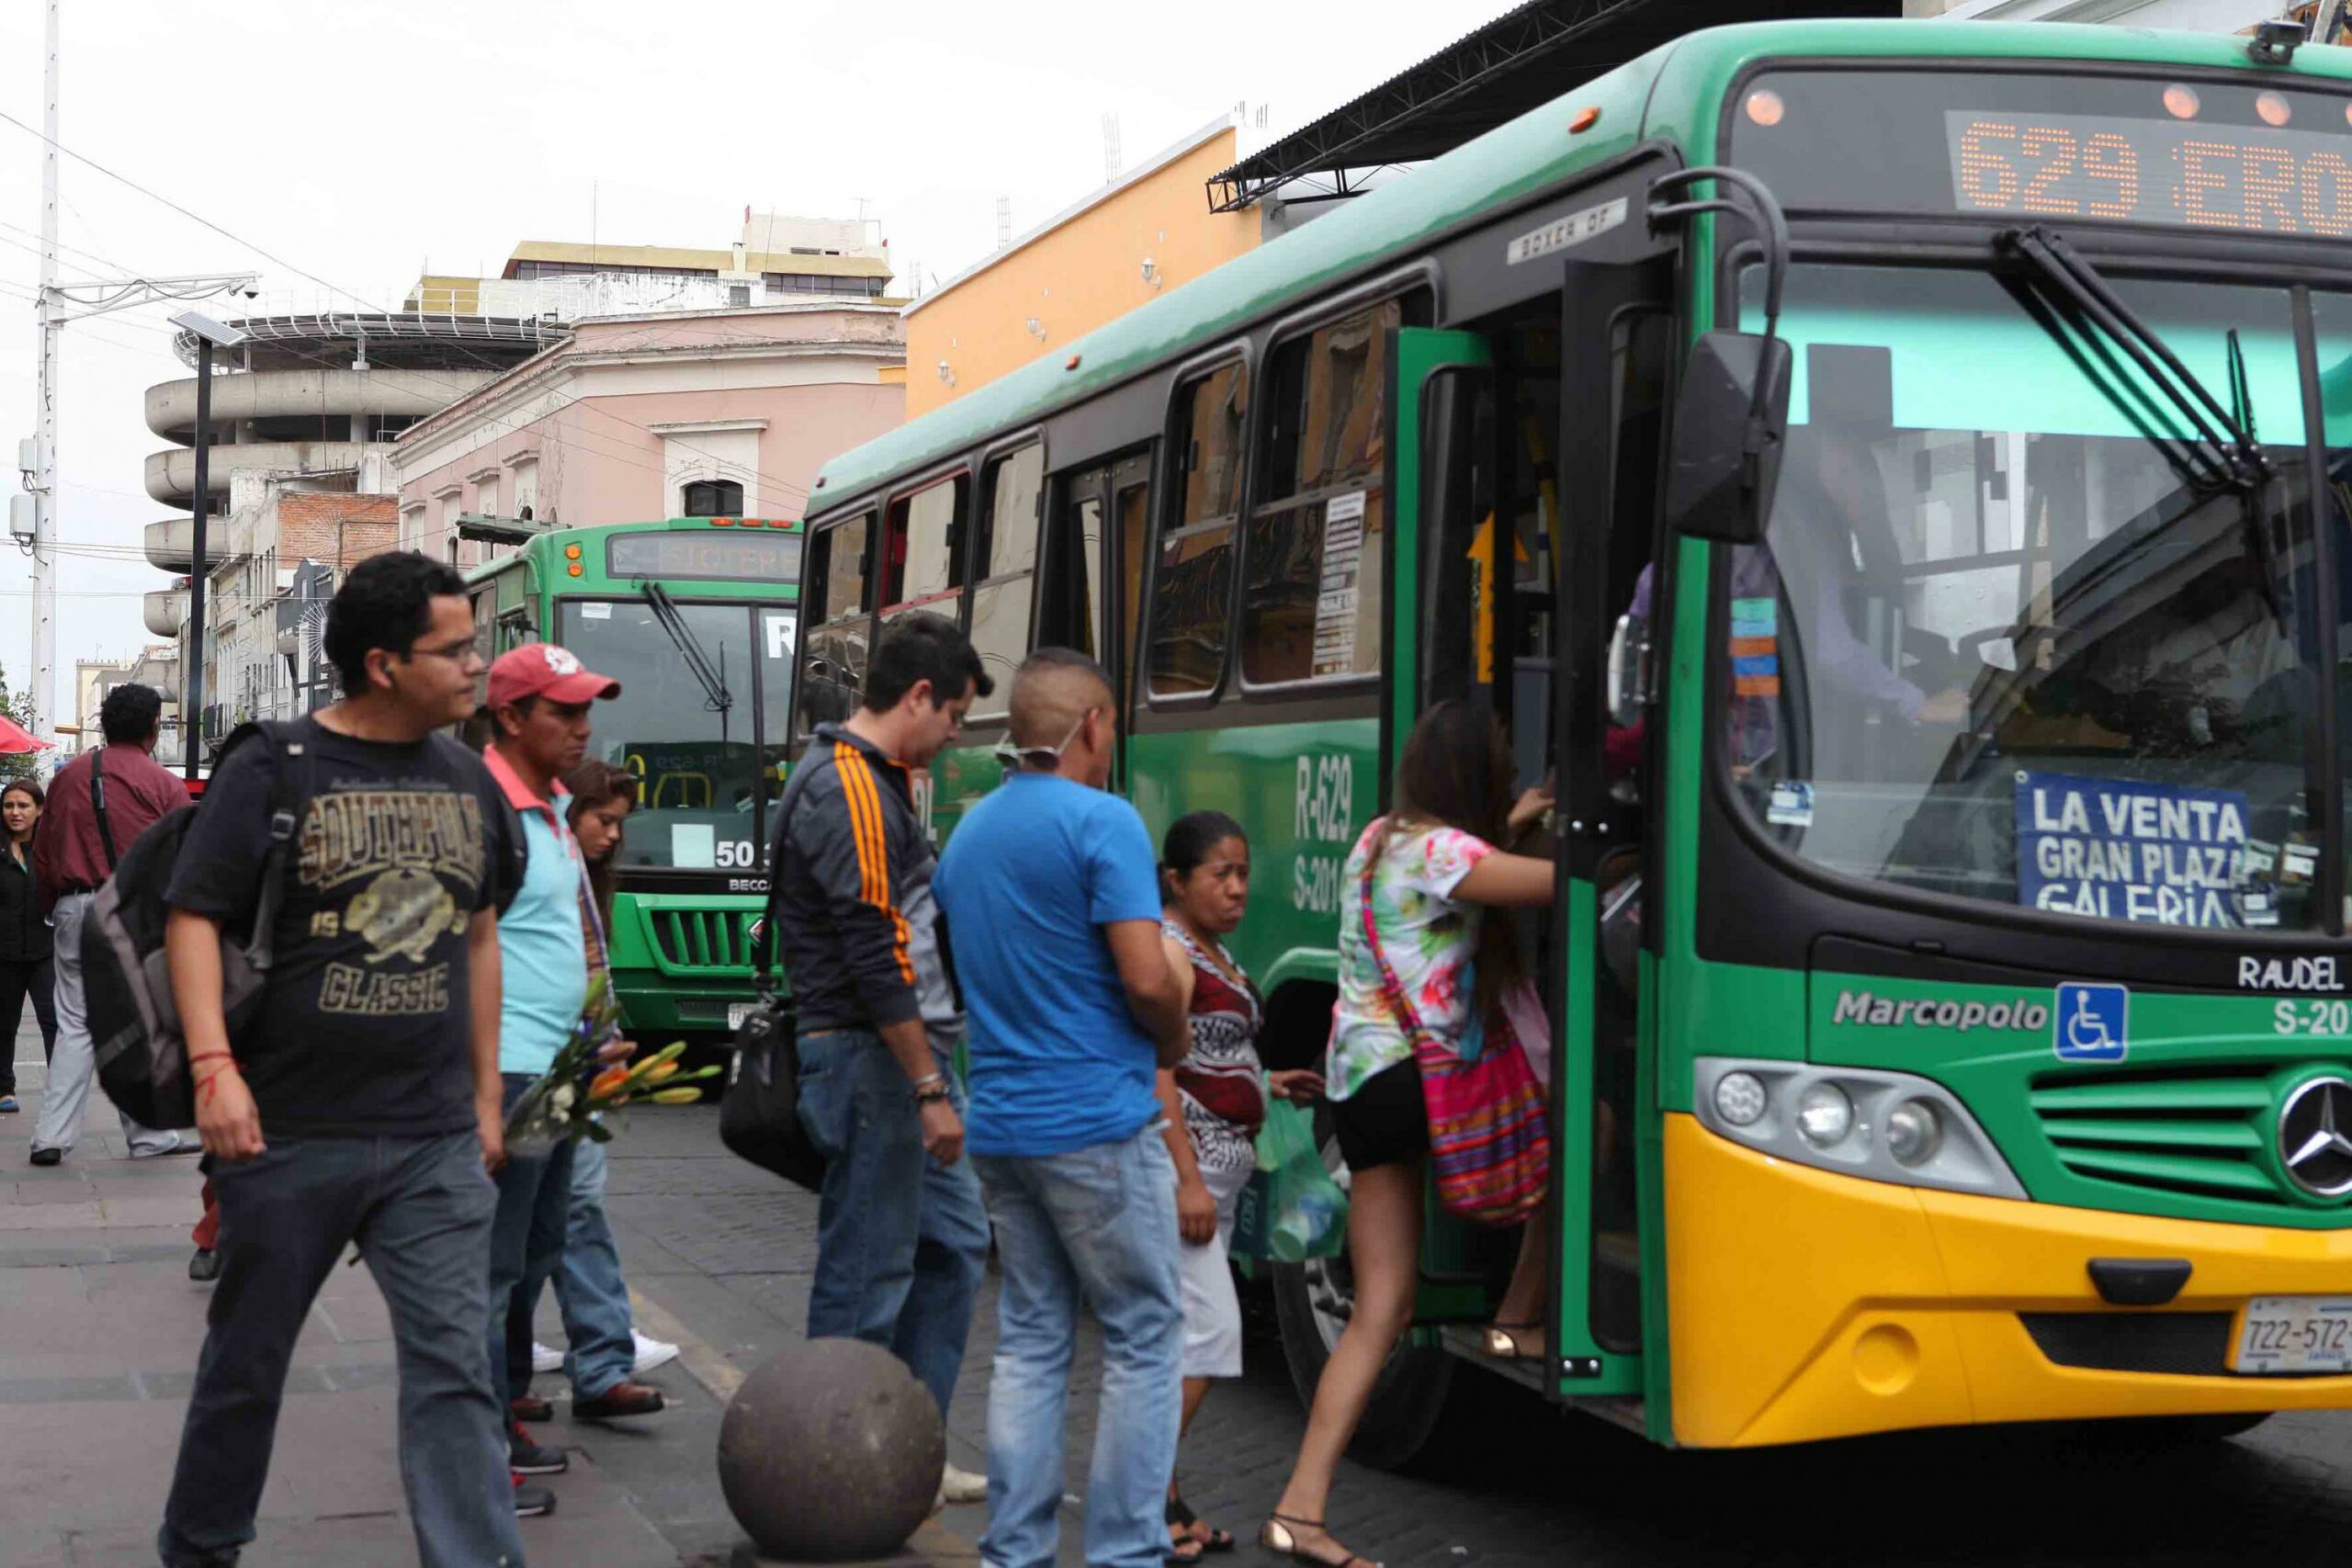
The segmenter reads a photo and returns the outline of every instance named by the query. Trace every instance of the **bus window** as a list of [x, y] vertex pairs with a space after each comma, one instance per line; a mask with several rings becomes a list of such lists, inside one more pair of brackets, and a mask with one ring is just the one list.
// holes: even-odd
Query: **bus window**
[[951, 615], [962, 576], [969, 479], [959, 475], [893, 502], [886, 533], [888, 552], [881, 571], [884, 619], [909, 609], [925, 608]]
[[802, 694], [799, 706], [800, 732], [805, 738], [818, 723], [846, 720], [861, 699], [870, 623], [871, 536], [874, 514], [869, 512], [815, 533], [808, 547], [803, 604], [810, 606], [817, 621], [803, 641]]
[[1026, 653], [1038, 551], [1039, 508], [1044, 457], [1042, 445], [1032, 444], [990, 464], [983, 491], [988, 499], [972, 592], [971, 641], [995, 683], [995, 694], [976, 703], [970, 716], [978, 721], [1005, 715], [1013, 674]]
[[1273, 412], [1267, 433], [1266, 491], [1250, 523], [1244, 569], [1242, 662], [1244, 680], [1252, 686], [1373, 675], [1379, 671], [1383, 646], [1382, 555], [1385, 536], [1382, 425], [1387, 347], [1403, 319], [1402, 302], [1391, 300], [1332, 323], [1278, 348], [1272, 365]]
[[1248, 386], [1246, 367], [1227, 365], [1185, 386], [1177, 396], [1178, 461], [1183, 477], [1177, 507], [1160, 537], [1148, 656], [1149, 691], [1155, 696], [1182, 696], [1213, 691], [1222, 671], [1227, 635], [1233, 538], [1240, 500]]
[[[1148, 513], [1148, 484], [1139, 481], [1116, 490], [1114, 508], [1119, 552], [1121, 592], [1119, 602], [1120, 639], [1118, 656], [1123, 660], [1133, 657], [1142, 601], [1142, 575]], [[1131, 459], [1131, 465], [1141, 469], [1146, 460]]]

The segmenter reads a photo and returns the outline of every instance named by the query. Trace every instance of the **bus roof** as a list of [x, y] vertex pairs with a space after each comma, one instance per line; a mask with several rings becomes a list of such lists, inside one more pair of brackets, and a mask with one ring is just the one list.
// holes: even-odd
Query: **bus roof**
[[[2231, 69], [2332, 80], [2352, 79], [2352, 49], [2304, 45], [2288, 67], [2254, 65], [2242, 38], [2087, 25], [1900, 20], [1770, 21], [1705, 29], [1668, 44], [1447, 153], [1405, 178], [1382, 186], [915, 421], [832, 459], [821, 469], [808, 510], [827, 513], [898, 476], [922, 468], [1167, 363], [1210, 348], [1227, 335], [1393, 256], [1400, 257], [1457, 224], [1543, 191], [1579, 170], [1626, 152], [1647, 137], [1675, 141], [1695, 164], [1713, 157], [1720, 96], [1752, 62], [1771, 56], [2039, 59]], [[1569, 140], [1564, 119], [1589, 106], [1601, 110], [1592, 134]]]

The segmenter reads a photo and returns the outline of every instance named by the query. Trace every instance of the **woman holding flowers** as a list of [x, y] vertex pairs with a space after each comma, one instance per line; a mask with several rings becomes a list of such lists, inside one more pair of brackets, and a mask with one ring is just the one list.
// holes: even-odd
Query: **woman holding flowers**
[[[675, 1049], [632, 1066], [626, 1059], [633, 1048], [620, 1038], [618, 1010], [612, 994], [606, 940], [626, 819], [635, 801], [635, 775], [605, 762], [588, 759], [567, 773], [561, 781], [570, 796], [566, 818], [581, 853], [584, 874], [582, 914], [589, 969], [589, 999], [575, 1043], [587, 1065], [585, 1083], [558, 1084], [572, 1092], [561, 1111], [639, 1098], [693, 1100], [699, 1090], [672, 1085], [678, 1074]], [[611, 1130], [597, 1121], [578, 1121], [562, 1256], [553, 1280], [570, 1348], [560, 1358], [533, 1342], [535, 1370], [564, 1369], [576, 1392], [605, 1388], [644, 1374], [677, 1356], [676, 1347], [636, 1333], [616, 1245], [603, 1205], [608, 1167], [604, 1144]], [[527, 1333], [545, 1276], [526, 1279], [510, 1309], [521, 1321], [510, 1325], [510, 1337]], [[546, 1401], [531, 1396], [517, 1402], [517, 1418], [544, 1421], [552, 1411]]]

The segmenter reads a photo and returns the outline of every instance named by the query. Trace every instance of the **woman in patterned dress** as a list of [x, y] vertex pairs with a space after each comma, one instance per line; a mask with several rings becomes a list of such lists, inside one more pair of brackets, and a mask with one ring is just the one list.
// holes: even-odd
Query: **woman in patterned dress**
[[[1201, 810], [1180, 818], [1170, 828], [1163, 843], [1163, 939], [1188, 1011], [1192, 1046], [1182, 1064], [1159, 1075], [1170, 1146], [1178, 1172], [1178, 1206], [1184, 1317], [1182, 1429], [1189, 1430], [1213, 1379], [1238, 1377], [1241, 1371], [1241, 1323], [1228, 1253], [1238, 1200], [1255, 1166], [1255, 1139], [1270, 1095], [1306, 1104], [1321, 1090], [1321, 1075], [1308, 1070], [1263, 1072], [1256, 1047], [1263, 1013], [1256, 987], [1219, 940], [1238, 928], [1246, 909], [1250, 870], [1249, 844], [1240, 825], [1223, 813]], [[1193, 1562], [1204, 1551], [1231, 1551], [1234, 1538], [1193, 1516], [1171, 1476], [1168, 1504], [1172, 1562]]]
[[[1429, 1131], [1411, 1031], [1390, 997], [1389, 974], [1420, 1031], [1457, 1048], [1474, 1019], [1488, 1016], [1519, 969], [1509, 909], [1548, 906], [1555, 895], [1554, 862], [1502, 850], [1553, 806], [1545, 790], [1527, 790], [1513, 803], [1511, 750], [1501, 726], [1485, 705], [1452, 698], [1431, 706], [1413, 727], [1395, 773], [1394, 808], [1367, 826], [1342, 870], [1338, 998], [1325, 1064], [1334, 1134], [1351, 1175], [1348, 1250], [1355, 1286], [1352, 1314], [1320, 1377], [1295, 1467], [1259, 1540], [1271, 1551], [1321, 1568], [1371, 1568], [1329, 1532], [1325, 1515], [1334, 1474], [1393, 1348], [1409, 1325], [1418, 1276]], [[1521, 1261], [1489, 1343], [1501, 1355], [1543, 1355], [1542, 1336], [1530, 1323], [1542, 1301], [1540, 1258], [1545, 1226], [1526, 1226]], [[1364, 929], [1367, 898], [1378, 949]]]

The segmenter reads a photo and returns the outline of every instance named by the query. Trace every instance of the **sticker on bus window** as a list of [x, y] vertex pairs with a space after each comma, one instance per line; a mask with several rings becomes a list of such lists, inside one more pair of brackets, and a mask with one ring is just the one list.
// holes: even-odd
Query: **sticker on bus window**
[[[2254, 881], [2248, 863], [2250, 806], [2244, 792], [2025, 770], [2016, 774], [2015, 805], [2018, 901], [2030, 908], [2131, 921], [2206, 929], [2238, 928], [2249, 923], [2237, 891]], [[2293, 882], [2297, 846], [2290, 843], [2279, 881]]]
[[582, 620], [608, 620], [612, 618], [613, 605], [609, 601], [589, 601], [582, 604], [581, 612]]
[[680, 823], [671, 826], [671, 857], [673, 865], [680, 869], [714, 869], [718, 865], [716, 830], [712, 825]]
[[1355, 673], [1357, 617], [1366, 491], [1359, 491], [1330, 497], [1324, 513], [1323, 556], [1315, 621], [1312, 673], [1315, 678]]
[[1784, 781], [1772, 785], [1767, 807], [1768, 821], [1773, 825], [1811, 827], [1815, 817], [1815, 790], [1809, 783]]

